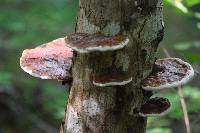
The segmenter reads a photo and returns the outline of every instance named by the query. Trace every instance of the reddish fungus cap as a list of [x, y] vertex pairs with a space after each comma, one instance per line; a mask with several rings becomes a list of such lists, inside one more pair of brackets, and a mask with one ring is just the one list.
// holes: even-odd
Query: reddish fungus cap
[[177, 86], [185, 84], [191, 80], [194, 75], [194, 71], [192, 67], [189, 63], [185, 62], [180, 59], [176, 58], [164, 58], [166, 59], [162, 59], [156, 60], [152, 73], [143, 81], [142, 88], [145, 90], [157, 90], [165, 88], [177, 87]]
[[130, 40], [126, 37], [122, 35], [118, 35], [112, 36], [105, 35], [101, 33], [96, 33], [92, 34], [86, 33], [74, 33], [69, 35], [64, 39], [66, 39], [67, 45], [68, 46], [72, 48], [74, 50], [81, 53], [86, 53], [94, 51], [108, 51], [120, 49], [127, 45], [129, 41]]
[[169, 112], [171, 107], [171, 105], [168, 99], [167, 98], [159, 97], [154, 97], [156, 98], [152, 98], [147, 101], [142, 105], [140, 110], [139, 115], [143, 117], [156, 116], [163, 116]]
[[20, 65], [23, 70], [31, 75], [35, 77], [38, 77], [42, 79], [52, 79], [63, 80], [67, 79], [72, 76], [71, 75], [70, 70], [72, 65], [72, 61], [73, 53], [71, 48], [65, 46], [65, 42], [64, 38], [60, 38], [51, 42], [44, 44], [33, 49], [30, 49], [24, 50], [20, 59]]
[[93, 84], [97, 86], [103, 87], [110, 86], [123, 85], [127, 84], [132, 81], [132, 77], [126, 74], [112, 73], [111, 74], [107, 74], [95, 75], [93, 77]]

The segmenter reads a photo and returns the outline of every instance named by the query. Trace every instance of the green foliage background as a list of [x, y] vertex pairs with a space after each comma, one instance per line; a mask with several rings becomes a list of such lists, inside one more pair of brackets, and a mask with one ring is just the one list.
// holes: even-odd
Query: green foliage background
[[[67, 86], [62, 86], [60, 82], [41, 80], [30, 76], [21, 70], [19, 64], [19, 59], [23, 50], [29, 48], [33, 48], [36, 46], [67, 34], [74, 31], [78, 0], [42, 0], [38, 1], [34, 0], [1, 0], [0, 3], [0, 133], [51, 133], [58, 132], [60, 122], [64, 116], [64, 110], [67, 100], [68, 93]], [[184, 93], [187, 104], [192, 130], [193, 133], [200, 133], [200, 79], [197, 73], [200, 71], [200, 8], [200, 0], [165, 0], [164, 8], [165, 30], [165, 36], [163, 41], [160, 45], [158, 52], [158, 57], [165, 57], [161, 47], [166, 47], [172, 56], [179, 57], [189, 62], [194, 66], [196, 73], [196, 78], [188, 85], [184, 87]], [[165, 90], [154, 95], [159, 96], [164, 96], [170, 99], [172, 105], [172, 109], [170, 113], [164, 117], [160, 118], [148, 118], [148, 133], [185, 133], [185, 130], [183, 118], [179, 97], [175, 88], [170, 90]]]

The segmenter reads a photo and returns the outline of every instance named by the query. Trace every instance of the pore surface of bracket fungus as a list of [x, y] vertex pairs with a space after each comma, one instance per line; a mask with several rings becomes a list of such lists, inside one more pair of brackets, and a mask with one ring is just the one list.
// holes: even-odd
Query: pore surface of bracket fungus
[[156, 98], [152, 98], [148, 100], [142, 105], [140, 110], [139, 115], [143, 117], [154, 116], [162, 116], [168, 113], [170, 110], [171, 105], [168, 99], [166, 98], [158, 97], [154, 97]]
[[108, 74], [109, 73], [105, 74], [95, 75], [93, 77], [93, 84], [97, 86], [103, 87], [110, 86], [119, 85], [123, 85], [127, 84], [132, 81], [132, 77], [128, 75], [120, 73], [110, 73]]
[[71, 75], [70, 70], [72, 65], [72, 61], [73, 53], [71, 48], [65, 46], [65, 40], [64, 38], [60, 38], [53, 41], [39, 46], [33, 49], [30, 49], [24, 50], [20, 59], [20, 65], [23, 70], [33, 76], [38, 77], [42, 79], [52, 79], [63, 80], [67, 79], [72, 76]]
[[194, 71], [192, 67], [189, 63], [185, 62], [180, 59], [176, 58], [167, 58], [163, 59], [160, 59], [156, 60], [154, 67], [151, 74], [145, 79], [144, 79], [143, 83], [142, 88], [146, 90], [157, 90], [165, 88], [175, 87], [185, 84], [191, 80], [194, 75]]
[[74, 33], [69, 35], [68, 35], [65, 39], [67, 43], [66, 44], [74, 50], [81, 53], [86, 53], [94, 51], [108, 51], [120, 49], [127, 45], [129, 41], [130, 40], [126, 37], [122, 35], [118, 35], [112, 36], [105, 35], [101, 33], [96, 33], [92, 34], [86, 33]]

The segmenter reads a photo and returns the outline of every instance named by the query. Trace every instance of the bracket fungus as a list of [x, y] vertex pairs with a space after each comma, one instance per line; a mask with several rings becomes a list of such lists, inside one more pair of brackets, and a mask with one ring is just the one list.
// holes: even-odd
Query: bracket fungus
[[190, 81], [193, 77], [194, 75], [194, 71], [191, 65], [188, 63], [177, 58], [167, 58], [163, 59], [160, 59], [156, 60], [154, 67], [151, 74], [143, 81], [142, 88], [145, 90], [150, 90], [150, 91], [163, 89], [166, 88], [170, 88], [179, 86], [185, 84]]
[[97, 86], [103, 87], [110, 86], [123, 85], [127, 84], [132, 81], [132, 77], [128, 75], [119, 73], [110, 73], [108, 74], [94, 75], [93, 78], [93, 84]]
[[73, 52], [71, 48], [65, 46], [65, 42], [64, 38], [60, 38], [53, 41], [39, 46], [33, 49], [30, 49], [24, 50], [20, 59], [20, 65], [23, 70], [31, 75], [35, 77], [38, 77], [42, 79], [49, 79], [66, 80], [70, 78], [71, 76], [70, 70], [72, 65], [72, 62]]
[[168, 99], [167, 98], [159, 97], [154, 97], [156, 98], [152, 98], [148, 100], [142, 105], [140, 110], [139, 115], [143, 117], [156, 116], [163, 116], [169, 112], [171, 107], [171, 105]]
[[105, 35], [101, 33], [96, 33], [92, 34], [86, 33], [74, 33], [69, 35], [65, 38], [67, 46], [80, 53], [88, 53], [94, 51], [110, 51], [117, 50], [122, 48], [128, 44], [129, 40], [128, 38], [122, 35], [118, 35], [112, 36]]
[[[117, 50], [124, 48], [128, 44], [129, 40], [128, 38], [122, 35], [108, 36], [101, 33], [96, 33], [92, 34], [86, 33], [74, 33], [69, 35], [65, 38], [59, 38], [55, 40], [45, 44], [39, 46], [33, 49], [24, 50], [20, 59], [20, 65], [23, 70], [33, 76], [38, 77], [42, 79], [52, 79], [63, 80], [63, 81], [71, 79], [71, 70], [72, 66], [73, 52], [75, 51], [79, 53], [88, 53], [96, 51], [100, 52]], [[180, 59], [176, 58], [167, 58], [163, 59], [160, 59], [155, 62], [152, 72], [147, 78], [143, 80], [142, 85], [143, 90], [157, 90], [165, 88], [173, 87], [185, 84], [194, 76], [194, 71], [192, 67], [189, 63], [185, 62]], [[97, 86], [103, 87], [121, 85], [126, 85], [132, 81], [132, 76], [126, 73], [117, 71], [118, 72], [108, 71], [110, 72], [106, 72], [99, 74], [94, 73], [92, 79], [93, 77], [93, 84]], [[142, 105], [140, 110], [139, 115], [143, 117], [152, 116], [162, 116], [169, 112], [171, 105], [168, 99], [160, 97], [156, 97], [148, 100]]]
[[[121, 49], [125, 47], [128, 44], [129, 40], [128, 38], [123, 35], [117, 35], [111, 36], [100, 33], [95, 33], [91, 34], [87, 33], [74, 33], [69, 35], [65, 38], [66, 44], [67, 46], [71, 48], [75, 51], [79, 53], [89, 53], [95, 51], [103, 52], [106, 51], [111, 51]], [[132, 81], [132, 77], [128, 76], [127, 76], [124, 74], [118, 73], [114, 73], [110, 72], [108, 75], [108, 73], [104, 74], [95, 74], [93, 77], [93, 84], [97, 86], [104, 87], [109, 86], [120, 85], [124, 85]]]
[[[20, 65], [23, 70], [33, 76], [38, 77], [42, 79], [48, 79], [67, 80], [71, 78], [71, 74], [70, 72], [72, 65], [73, 52], [76, 51], [82, 53], [87, 53], [93, 51], [108, 51], [120, 49], [127, 45], [130, 39], [122, 35], [109, 36], [101, 33], [96, 33], [92, 34], [86, 33], [73, 33], [64, 38], [60, 38], [45, 44], [39, 46], [33, 49], [24, 50], [20, 59]], [[105, 76], [95, 77], [93, 83], [98, 86], [122, 85], [132, 82], [132, 78], [124, 75], [113, 73], [109, 77], [105, 78]]]

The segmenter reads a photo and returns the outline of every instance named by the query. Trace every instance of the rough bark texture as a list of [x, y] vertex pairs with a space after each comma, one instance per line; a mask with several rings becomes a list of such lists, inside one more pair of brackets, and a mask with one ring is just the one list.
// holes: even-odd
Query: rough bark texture
[[[157, 47], [163, 36], [163, 31], [162, 0], [79, 0], [79, 8], [77, 21], [76, 32], [83, 32], [92, 33], [101, 31], [103, 33], [112, 35], [120, 33], [128, 36], [131, 42], [125, 48], [115, 51], [103, 52], [95, 52], [88, 54], [81, 54], [77, 53], [74, 61], [74, 65], [72, 70], [73, 74], [73, 81], [69, 98], [66, 114], [63, 133], [144, 133], [146, 129], [146, 118], [140, 117], [138, 116], [138, 112], [142, 103], [149, 97], [148, 93], [141, 89], [141, 81], [151, 72], [152, 66], [155, 60], [155, 54]], [[92, 75], [95, 73], [108, 73], [117, 72], [115, 71], [124, 72], [132, 76], [133, 80], [132, 82], [124, 86], [102, 87], [94, 86], [92, 82]]]

